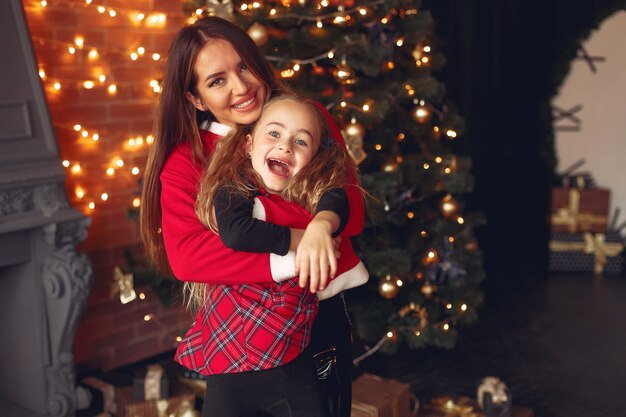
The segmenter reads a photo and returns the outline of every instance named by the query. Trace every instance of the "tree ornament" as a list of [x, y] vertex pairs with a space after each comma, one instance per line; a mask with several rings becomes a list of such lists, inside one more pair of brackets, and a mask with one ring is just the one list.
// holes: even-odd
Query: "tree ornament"
[[399, 165], [397, 162], [395, 158], [391, 158], [385, 162], [381, 167], [381, 171], [386, 172], [394, 172], [398, 170]]
[[367, 155], [363, 149], [363, 140], [365, 133], [364, 127], [353, 118], [352, 118], [351, 122], [345, 126], [342, 131], [348, 151], [348, 152], [357, 166], [366, 159]]
[[440, 205], [440, 211], [444, 217], [449, 218], [453, 216], [457, 213], [459, 206], [457, 200], [453, 198], [450, 194], [449, 194], [442, 198]]
[[234, 16], [233, 4], [231, 0], [206, 0], [206, 8], [207, 14], [217, 16], [233, 22]]
[[266, 44], [269, 38], [269, 35], [266, 27], [257, 22], [256, 22], [246, 31], [250, 37], [255, 43], [258, 46], [262, 46]]
[[421, 293], [426, 297], [429, 298], [435, 292], [437, 288], [436, 286], [431, 284], [428, 282], [426, 282], [420, 289]]
[[120, 300], [121, 304], [126, 304], [136, 299], [137, 295], [134, 289], [134, 278], [132, 273], [128, 273], [124, 274], [120, 268], [116, 266], [113, 271], [113, 275], [112, 296], [119, 292]]
[[379, 292], [382, 297], [388, 299], [392, 299], [397, 295], [399, 291], [398, 278], [390, 276], [389, 274], [380, 280], [378, 287]]
[[416, 122], [422, 124], [428, 123], [432, 117], [432, 112], [426, 105], [420, 104], [412, 110], [411, 115]]
[[350, 85], [356, 82], [354, 71], [344, 62], [343, 62], [334, 69], [333, 74], [335, 78], [340, 84], [345, 85]]

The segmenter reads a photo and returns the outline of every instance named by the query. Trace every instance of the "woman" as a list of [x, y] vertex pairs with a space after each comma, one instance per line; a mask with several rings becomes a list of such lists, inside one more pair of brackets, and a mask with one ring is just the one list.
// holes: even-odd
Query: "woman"
[[[295, 275], [295, 259], [289, 260], [266, 254], [234, 252], [223, 247], [218, 236], [206, 228], [197, 218], [194, 208], [198, 183], [203, 167], [213, 148], [215, 141], [228, 132], [230, 126], [253, 123], [259, 118], [264, 103], [279, 87], [271, 68], [261, 52], [243, 30], [220, 18], [206, 17], [182, 28], [171, 43], [156, 122], [155, 137], [144, 175], [141, 216], [141, 234], [149, 256], [161, 273], [172, 273], [181, 281], [220, 284], [238, 284], [252, 282], [277, 282]], [[349, 416], [351, 355], [350, 326], [341, 295], [322, 301], [314, 327], [311, 346], [313, 352], [329, 349], [334, 345], [337, 350], [337, 368], [341, 382], [341, 415]], [[359, 189], [347, 187], [351, 212], [343, 236], [354, 236], [360, 232], [363, 224], [363, 207]], [[327, 111], [320, 104], [334, 140], [343, 144], [340, 133]], [[185, 346], [189, 361], [202, 360], [201, 345]]]

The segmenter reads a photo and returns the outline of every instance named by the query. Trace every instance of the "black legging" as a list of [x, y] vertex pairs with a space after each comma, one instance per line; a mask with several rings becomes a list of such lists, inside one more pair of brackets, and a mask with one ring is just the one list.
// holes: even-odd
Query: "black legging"
[[344, 301], [343, 296], [340, 294], [321, 302], [318, 313], [313, 324], [312, 336], [309, 348], [313, 354], [327, 349], [332, 346], [336, 346], [337, 356], [337, 367], [338, 379], [329, 378], [321, 383], [328, 396], [332, 417], [350, 417], [351, 411], [352, 383], [352, 346], [351, 327]]
[[310, 350], [306, 349], [300, 356], [290, 363], [269, 370], [213, 375], [206, 377], [206, 392], [202, 409], [202, 417], [330, 417], [325, 396], [317, 380]]

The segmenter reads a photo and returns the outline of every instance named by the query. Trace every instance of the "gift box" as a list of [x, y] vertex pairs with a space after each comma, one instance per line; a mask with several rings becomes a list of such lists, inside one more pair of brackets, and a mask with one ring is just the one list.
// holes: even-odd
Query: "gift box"
[[[463, 396], [441, 396], [432, 398], [430, 402], [424, 405], [420, 411], [419, 417], [485, 417], [484, 413], [480, 408], [475, 400], [469, 397]], [[534, 411], [530, 408], [515, 406], [511, 406], [511, 417], [534, 417]]]
[[410, 393], [410, 385], [391, 379], [387, 379], [367, 373], [360, 375], [353, 383], [352, 388], [352, 400], [351, 417], [408, 417], [417, 415], [417, 410], [419, 406], [419, 401]]
[[169, 398], [169, 381], [168, 376], [162, 366], [157, 364], [153, 364], [140, 369], [135, 370], [133, 381], [133, 388], [134, 398], [140, 400], [152, 400], [165, 398]]
[[590, 189], [566, 188], [553, 188], [551, 206], [552, 210], [551, 219], [551, 230], [555, 232], [567, 232], [571, 233], [582, 232], [607, 233], [607, 229], [610, 191], [607, 189], [598, 188]]
[[115, 390], [117, 401], [117, 408], [116, 417], [145, 417], [180, 416], [192, 414], [195, 409], [195, 401], [196, 397], [193, 391], [185, 385], [180, 383], [174, 383], [169, 398], [146, 400], [139, 400], [135, 399], [133, 391], [133, 386], [116, 387]]
[[87, 410], [85, 410], [90, 416], [104, 414], [109, 414], [110, 415], [116, 412], [117, 405], [115, 389], [114, 385], [102, 379], [91, 376], [85, 378], [81, 381], [80, 386], [86, 389], [89, 394], [88, 402], [89, 401]]
[[599, 274], [621, 275], [623, 266], [623, 257], [624, 243], [620, 234], [616, 232], [594, 234], [590, 233], [558, 233], [552, 232], [549, 244], [549, 271], [593, 272]]

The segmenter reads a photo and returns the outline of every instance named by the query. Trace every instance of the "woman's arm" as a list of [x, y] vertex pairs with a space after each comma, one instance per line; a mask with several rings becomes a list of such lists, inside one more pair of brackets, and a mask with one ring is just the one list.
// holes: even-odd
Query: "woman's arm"
[[[361, 234], [364, 224], [364, 207], [362, 195], [357, 185], [357, 172], [355, 171], [350, 176], [348, 184], [344, 187], [347, 193], [350, 211], [350, 216], [343, 233], [346, 236], [355, 236]], [[341, 145], [345, 152], [347, 152], [346, 145], [339, 129], [332, 116], [322, 104], [316, 101], [312, 101], [323, 114], [328, 125], [331, 136], [335, 142]]]
[[172, 151], [160, 175], [162, 189], [161, 194], [162, 216], [162, 231], [169, 262], [174, 274], [179, 280], [186, 281], [219, 284], [232, 284], [280, 281], [295, 276], [295, 254], [282, 257], [264, 254], [237, 252], [224, 246], [217, 235], [205, 227], [198, 218], [195, 212], [195, 204], [198, 182], [202, 169], [192, 161], [189, 147], [182, 145]]

